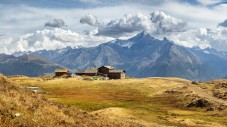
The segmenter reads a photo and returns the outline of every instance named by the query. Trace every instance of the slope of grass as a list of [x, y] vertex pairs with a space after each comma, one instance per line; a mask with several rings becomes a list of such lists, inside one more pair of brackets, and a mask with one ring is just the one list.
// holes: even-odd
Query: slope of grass
[[109, 118], [116, 120], [132, 122], [141, 124], [144, 126], [170, 126], [189, 127], [193, 126], [204, 127], [214, 127], [218, 126], [222, 127], [227, 126], [227, 110], [219, 111], [212, 111], [208, 112], [202, 108], [186, 108], [185, 105], [186, 101], [183, 93], [173, 94], [164, 94], [165, 91], [177, 88], [181, 88], [188, 84], [192, 83], [187, 80], [175, 78], [158, 78], [136, 79], [113, 80], [103, 81], [91, 81], [79, 80], [74, 78], [68, 79], [56, 79], [47, 81], [43, 81], [39, 78], [34, 78], [32, 79], [28, 78], [20, 79], [16, 78], [12, 79], [21, 85], [25, 85], [38, 86], [49, 93], [45, 95], [47, 99], [52, 101], [75, 106], [76, 107], [87, 111], [93, 113], [97, 113], [101, 115], [107, 116]]
[[[46, 127], [53, 127], [57, 126], [68, 127], [94, 127], [109, 126], [107, 127], [116, 126], [139, 126], [138, 124], [129, 122], [118, 121], [110, 120], [107, 118], [98, 114], [92, 114], [69, 105], [64, 105], [59, 103], [47, 101], [41, 94], [34, 93], [32, 91], [19, 86], [5, 77], [1, 75], [0, 78], [0, 127], [39, 127], [37, 126]], [[27, 78], [19, 78], [15, 81], [23, 81], [22, 85], [23, 84], [31, 84], [35, 82], [40, 82], [40, 79], [38, 80], [34, 78], [31, 79]], [[25, 79], [29, 83], [24, 83]]]

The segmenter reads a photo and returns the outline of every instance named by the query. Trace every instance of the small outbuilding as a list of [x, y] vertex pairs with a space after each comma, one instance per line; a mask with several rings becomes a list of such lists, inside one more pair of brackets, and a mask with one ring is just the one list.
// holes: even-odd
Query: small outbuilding
[[124, 79], [126, 77], [126, 73], [125, 75], [126, 71], [124, 70], [110, 70], [108, 75], [109, 79]]
[[55, 70], [55, 77], [57, 77], [66, 76], [64, 75], [69, 76], [70, 75], [70, 71], [67, 69], [59, 69]]
[[98, 73], [101, 74], [109, 74], [110, 70], [115, 70], [115, 68], [111, 66], [102, 66], [98, 68]]

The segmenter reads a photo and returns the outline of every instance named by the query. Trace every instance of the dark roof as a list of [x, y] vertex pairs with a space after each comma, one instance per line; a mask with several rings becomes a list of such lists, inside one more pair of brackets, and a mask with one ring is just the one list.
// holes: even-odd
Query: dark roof
[[83, 73], [84, 71], [85, 70], [80, 70], [75, 73]]
[[125, 70], [110, 70], [109, 73], [120, 73], [124, 72], [125, 74]]
[[116, 69], [114, 67], [110, 66], [101, 66], [100, 68], [104, 67], [110, 69], [111, 70]]

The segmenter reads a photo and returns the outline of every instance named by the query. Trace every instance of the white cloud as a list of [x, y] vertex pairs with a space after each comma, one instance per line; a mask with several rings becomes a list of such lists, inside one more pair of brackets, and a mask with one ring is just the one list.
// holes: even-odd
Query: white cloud
[[112, 20], [106, 23], [103, 23], [98, 26], [98, 31], [97, 35], [111, 36], [115, 37], [119, 37], [124, 36], [128, 34], [131, 34], [137, 32], [144, 31], [148, 31], [148, 32], [152, 31], [153, 27], [153, 25], [149, 18], [149, 17], [146, 16], [140, 13], [139, 13], [135, 15], [130, 14], [126, 15], [119, 19]]
[[128, 13], [146, 12], [146, 9], [138, 8], [135, 6], [133, 7], [124, 5], [118, 6], [99, 7], [95, 8], [87, 8], [83, 9], [79, 8], [44, 8], [34, 7], [23, 5], [14, 6], [6, 5], [2, 5], [0, 2], [0, 10], [4, 10], [0, 12], [0, 33], [8, 34], [15, 37], [18, 37], [24, 34], [29, 33], [33, 31], [42, 29], [44, 28], [43, 24], [47, 21], [50, 21], [54, 19], [62, 18], [67, 24], [67, 28], [68, 28], [79, 33], [82, 33], [85, 29], [89, 29], [89, 26], [85, 25], [81, 25], [79, 19], [83, 16], [87, 14], [91, 14], [91, 13], [100, 18], [104, 21], [108, 21], [114, 19], [119, 18], [124, 15]]
[[[187, 23], [179, 19], [170, 16], [161, 11], [156, 11], [151, 14], [151, 18], [141, 13], [138, 13], [134, 15], [130, 14], [125, 15], [122, 17], [118, 19], [112, 20], [105, 22], [99, 22], [95, 16], [89, 14], [82, 17], [80, 21], [83, 24], [88, 24], [97, 28], [98, 29], [97, 34], [97, 35], [101, 35], [114, 37], [118, 37], [127, 36], [143, 31], [150, 32], [148, 33], [164, 34], [170, 32], [180, 32], [185, 31]], [[86, 34], [90, 34], [92, 32], [86, 31]]]
[[225, 19], [226, 19], [227, 6], [226, 5], [222, 5], [216, 6], [213, 8], [209, 8], [206, 6], [199, 5], [195, 6], [188, 4], [169, 1], [168, 1], [157, 7], [154, 7], [154, 9], [160, 10], [160, 9], [175, 17], [177, 17], [184, 20], [188, 22], [188, 26], [195, 29], [203, 27], [206, 28], [216, 28], [217, 24]]
[[[0, 33], [5, 33], [18, 36], [21, 36], [23, 34], [34, 31], [38, 29], [43, 29], [43, 24], [47, 21], [61, 17], [66, 23], [67, 21], [68, 28], [72, 30], [80, 33], [84, 30], [89, 28], [88, 26], [79, 24], [79, 20], [83, 15], [91, 13], [105, 21], [109, 21], [113, 19], [120, 19], [123, 15], [128, 14], [135, 14], [139, 12], [145, 15], [149, 15], [153, 10], [162, 10], [167, 13], [173, 16], [184, 20], [188, 22], [189, 27], [199, 28], [200, 27], [207, 27], [212, 28], [216, 27], [216, 24], [226, 19], [225, 12], [227, 12], [227, 8], [223, 5], [217, 6], [212, 9], [210, 9], [204, 6], [195, 6], [188, 4], [176, 2], [178, 0], [161, 0], [161, 2], [158, 0], [143, 0], [140, 4], [136, 4], [133, 1], [129, 0], [126, 2], [122, 2], [124, 3], [120, 5], [110, 6], [106, 6], [91, 8], [83, 8], [85, 9], [77, 8], [46, 8], [34, 7], [22, 5], [14, 6], [4, 5], [0, 3], [0, 10]], [[104, 0], [93, 0], [93, 2], [102, 1]], [[85, 2], [90, 2], [87, 0], [81, 0]]]
[[[1, 51], [8, 52], [23, 50], [49, 49], [53, 48], [62, 47], [71, 44], [68, 42], [73, 42], [72, 45], [75, 43], [83, 45], [88, 46], [102, 42], [106, 42], [103, 37], [97, 37], [91, 36], [97, 33], [107, 36], [118, 36], [137, 33], [139, 31], [150, 31], [150, 33], [155, 31], [158, 34], [168, 31], [163, 35], [169, 35], [180, 43], [187, 45], [199, 45], [202, 47], [212, 46], [221, 49], [225, 50], [225, 40], [226, 30], [216, 30], [217, 24], [226, 19], [227, 5], [219, 5], [212, 8], [208, 8], [205, 6], [218, 2], [219, 0], [210, 1], [208, 0], [197, 0], [202, 4], [196, 6], [180, 2], [176, 2], [177, 0], [156, 0], [142, 0], [142, 2], [136, 2], [142, 4], [134, 4], [129, 0], [121, 5], [96, 7], [94, 8], [85, 8], [81, 9], [77, 8], [43, 8], [27, 6], [23, 5], [13, 6], [4, 5], [0, 4], [0, 25], [0, 34], [6, 34], [11, 36], [9, 37], [5, 37], [4, 42], [4, 46], [0, 47]], [[26, 37], [20, 39], [20, 43], [12, 38], [16, 37], [18, 38], [23, 34], [38, 30], [44, 31], [43, 28], [43, 23], [61, 17], [67, 24], [72, 33], [76, 33], [80, 36], [62, 34], [67, 37], [58, 37], [54, 39], [50, 38], [54, 35], [50, 32], [40, 35], [36, 32]], [[160, 26], [159, 23], [151, 22], [149, 15], [154, 10], [161, 10], [172, 16], [178, 20], [163, 20]], [[91, 21], [88, 20], [91, 25], [97, 24], [97, 21], [101, 24], [94, 28], [87, 25], [81, 25], [78, 20], [83, 16], [91, 13], [95, 15]], [[195, 29], [193, 30], [189, 30], [185, 32], [179, 33], [173, 31], [185, 31], [178, 26], [181, 26], [178, 19], [181, 19], [188, 22], [188, 29]], [[217, 32], [213, 34], [209, 32], [204, 37], [198, 29], [199, 27], [212, 29]], [[113, 35], [110, 33], [115, 31], [120, 33]], [[88, 43], [93, 41], [98, 39], [98, 43]], [[85, 31], [86, 35], [79, 35], [85, 30], [89, 31]], [[93, 3], [104, 0], [92, 0]], [[94, 20], [96, 15], [101, 20]], [[87, 0], [80, 0], [84, 2], [91, 2]], [[215, 46], [223, 43], [224, 46]], [[60, 33], [51, 29], [50, 31], [55, 31], [54, 33]], [[75, 41], [74, 37], [78, 39], [79, 41]], [[126, 14], [130, 14], [132, 15], [123, 16]], [[107, 34], [103, 32], [107, 30]], [[211, 37], [215, 35], [215, 39]], [[81, 40], [85, 40], [83, 44]], [[49, 42], [46, 44], [41, 42]], [[135, 14], [139, 12], [141, 14]], [[67, 42], [66, 40], [72, 40]], [[3, 44], [1, 40], [0, 44]], [[84, 39], [88, 37], [89, 39]], [[3, 40], [3, 37], [0, 38]]]
[[0, 42], [1, 45], [6, 44], [7, 46], [1, 48], [2, 53], [12, 53], [16, 51], [34, 51], [46, 49], [47, 50], [60, 49], [68, 46], [75, 47], [80, 46], [89, 47], [98, 45], [98, 44], [106, 42], [111, 40], [114, 38], [98, 36], [86, 35], [81, 35], [75, 32], [73, 32], [69, 30], [65, 30], [58, 28], [51, 29], [53, 30], [46, 29], [32, 33], [26, 34], [20, 37], [18, 41], [13, 41], [9, 38], [2, 38]]
[[0, 49], [0, 53], [4, 53], [9, 54], [13, 52], [14, 52], [14, 50], [16, 49], [12, 48], [13, 44], [13, 38], [11, 37], [5, 36], [1, 35], [3, 36], [0, 36], [0, 46], [1, 44]]
[[88, 14], [86, 15], [82, 17], [81, 16], [80, 23], [84, 24], [88, 24], [89, 25], [94, 26], [98, 25], [97, 17], [91, 14]]
[[227, 29], [221, 28], [214, 29], [200, 28], [201, 29], [191, 30], [184, 32], [176, 34], [172, 34], [168, 36], [169, 39], [174, 41], [177, 44], [188, 47], [194, 47], [194, 46], [202, 48], [202, 49], [207, 48], [213, 48], [220, 51], [227, 51], [227, 38], [226, 33], [227, 35]]
[[52, 21], [47, 22], [46, 21], [45, 26], [54, 27], [60, 28], [61, 27], [66, 26], [64, 20], [62, 19], [55, 19]]
[[156, 31], [154, 31], [158, 34], [162, 34], [170, 32], [181, 32], [186, 30], [187, 23], [179, 19], [172, 17], [169, 15], [168, 15], [161, 11], [156, 11], [151, 14], [151, 20], [155, 25]]

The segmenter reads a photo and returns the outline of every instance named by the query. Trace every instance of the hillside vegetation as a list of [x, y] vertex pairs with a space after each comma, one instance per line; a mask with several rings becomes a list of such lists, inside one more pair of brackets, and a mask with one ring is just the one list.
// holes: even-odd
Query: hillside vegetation
[[[217, 90], [217, 84], [223, 84], [224, 80], [200, 83], [191, 83], [191, 81], [177, 78], [157, 78], [135, 79], [112, 80], [98, 81], [88, 81], [74, 78], [66, 79], [60, 79], [44, 80], [41, 78], [25, 78], [11, 77], [10, 79], [16, 82], [21, 86], [38, 86], [44, 91], [44, 95], [49, 101], [66, 105], [69, 105], [87, 112], [94, 115], [95, 114], [109, 119], [110, 120], [129, 123], [133, 123], [134, 126], [155, 127], [173, 126], [180, 127], [223, 127], [227, 126], [227, 106], [225, 98], [213, 94], [214, 90]], [[227, 91], [225, 87], [219, 87], [219, 91], [223, 92]]]
[[[120, 121], [114, 121], [102, 116], [97, 113], [90, 113], [78, 109], [69, 105], [65, 105], [53, 102], [48, 101], [40, 94], [35, 93], [30, 90], [16, 84], [5, 77], [1, 75], [0, 78], [0, 127], [39, 127], [37, 126], [46, 127], [64, 126], [71, 127], [94, 127], [109, 126], [107, 127], [116, 126], [139, 126], [135, 123]], [[18, 78], [28, 78], [26, 77], [17, 77]]]

